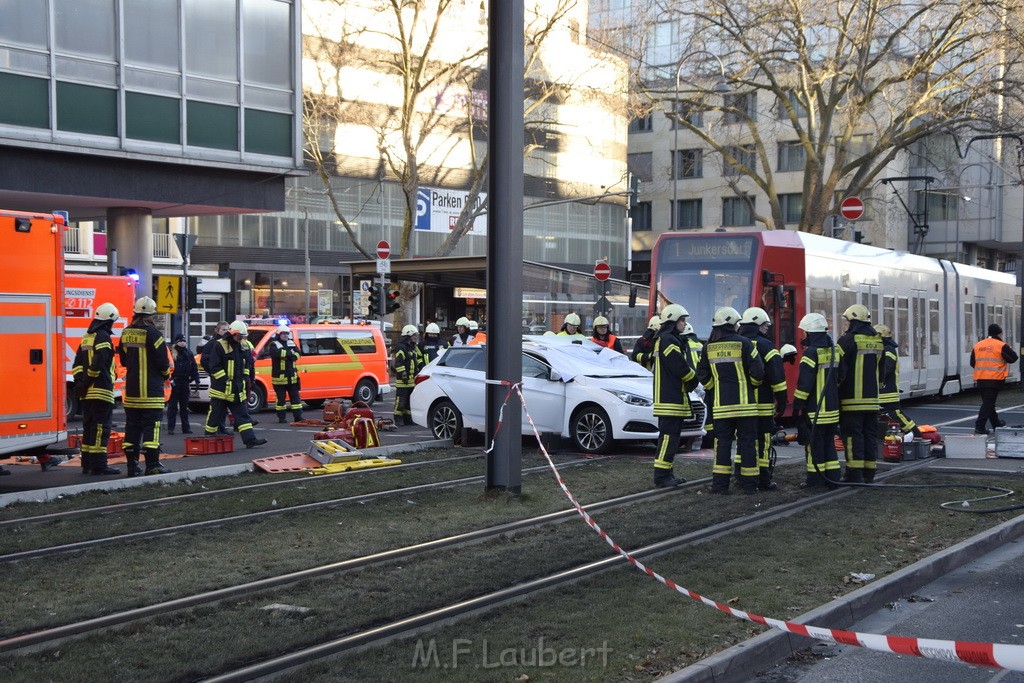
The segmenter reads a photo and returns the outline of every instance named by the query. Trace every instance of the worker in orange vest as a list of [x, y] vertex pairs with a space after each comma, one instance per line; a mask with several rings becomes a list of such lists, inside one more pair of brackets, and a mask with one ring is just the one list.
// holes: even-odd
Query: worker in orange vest
[[988, 337], [978, 342], [971, 351], [970, 364], [974, 369], [973, 375], [982, 397], [982, 401], [975, 427], [975, 434], [987, 434], [986, 423], [991, 423], [993, 429], [1007, 424], [999, 418], [995, 407], [998, 394], [1008, 375], [1008, 363], [1016, 362], [1020, 356], [1002, 340], [1003, 329], [995, 322], [988, 326]]
[[609, 320], [603, 316], [598, 316], [593, 323], [593, 334], [591, 340], [600, 345], [611, 349], [620, 353], [624, 353], [622, 345], [618, 338], [610, 332], [609, 325]]

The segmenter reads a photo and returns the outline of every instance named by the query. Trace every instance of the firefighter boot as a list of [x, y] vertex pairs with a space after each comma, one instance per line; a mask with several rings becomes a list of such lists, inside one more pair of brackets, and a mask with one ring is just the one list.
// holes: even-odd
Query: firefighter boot
[[278, 423], [282, 424], [286, 424], [287, 422], [287, 418], [286, 414], [283, 411], [278, 414]]
[[676, 477], [671, 469], [664, 469], [656, 468], [654, 475], [654, 485], [659, 488], [672, 487], [685, 483], [685, 479]]
[[145, 459], [145, 474], [148, 475], [163, 474], [170, 473], [172, 470], [162, 465], [159, 460], [159, 449], [147, 449]]
[[766, 470], [761, 470], [758, 481], [758, 485], [757, 487], [759, 491], [766, 492], [774, 491], [778, 490], [778, 485], [773, 481], [770, 473]]
[[121, 469], [109, 466], [107, 459], [106, 453], [101, 454], [94, 454], [91, 461], [91, 466], [87, 473], [93, 475], [115, 475], [120, 474], [120, 470]]
[[864, 483], [864, 474], [862, 469], [858, 468], [853, 468], [847, 467], [842, 481], [849, 483]]
[[296, 422], [304, 420], [301, 410], [299, 411], [293, 411], [293, 421]]
[[863, 471], [863, 481], [868, 484], [872, 483], [874, 479], [876, 470], [872, 468], [865, 468]]
[[137, 448], [131, 447], [125, 449], [126, 463], [126, 476], [130, 477], [143, 476], [143, 470], [139, 463], [139, 452]]
[[715, 494], [725, 495], [729, 493], [729, 487], [731, 475], [727, 474], [716, 474], [718, 473], [712, 475], [712, 481], [710, 493]]
[[82, 452], [80, 458], [82, 470], [82, 474], [90, 474], [93, 467], [93, 455], [89, 453]]

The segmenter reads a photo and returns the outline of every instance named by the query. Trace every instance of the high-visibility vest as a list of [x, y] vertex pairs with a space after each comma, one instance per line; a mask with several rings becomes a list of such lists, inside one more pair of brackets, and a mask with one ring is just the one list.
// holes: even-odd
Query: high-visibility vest
[[993, 337], [989, 337], [980, 341], [975, 345], [973, 350], [975, 361], [973, 376], [975, 380], [1005, 380], [1008, 375], [1008, 366], [1002, 355], [1002, 350], [1005, 343], [1001, 340]]

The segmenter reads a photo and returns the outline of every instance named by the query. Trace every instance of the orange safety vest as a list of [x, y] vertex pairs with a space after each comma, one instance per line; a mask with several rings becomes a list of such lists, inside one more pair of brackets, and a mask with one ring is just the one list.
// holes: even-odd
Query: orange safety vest
[[606, 341], [599, 340], [596, 335], [591, 338], [591, 340], [599, 345], [603, 346], [607, 348], [614, 348], [615, 342], [618, 338], [613, 334], [609, 333]]
[[975, 345], [973, 350], [975, 361], [973, 376], [975, 380], [1005, 380], [1008, 375], [1008, 366], [1002, 355], [1002, 348], [1006, 343], [999, 339], [990, 337], [980, 341]]
[[478, 331], [474, 337], [469, 340], [467, 345], [473, 345], [486, 344], [487, 336], [485, 333]]

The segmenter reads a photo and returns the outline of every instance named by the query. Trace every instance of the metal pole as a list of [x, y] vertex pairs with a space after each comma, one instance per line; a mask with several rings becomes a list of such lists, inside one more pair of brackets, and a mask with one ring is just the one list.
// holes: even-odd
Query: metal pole
[[188, 281], [188, 270], [189, 258], [187, 254], [183, 256], [183, 272], [182, 325], [182, 333], [185, 337], [186, 341], [186, 347], [189, 347], [189, 299], [188, 294], [189, 290]]
[[[490, 165], [488, 230], [487, 234], [488, 260], [487, 277], [488, 345], [486, 363], [486, 437], [493, 447], [486, 460], [485, 486], [518, 494], [522, 487], [521, 462], [522, 458], [521, 411], [517, 397], [509, 395], [509, 387], [498, 383], [520, 384], [522, 377], [522, 332], [521, 328], [523, 273], [523, 199], [524, 187], [523, 164], [524, 134], [524, 0], [489, 0], [488, 65], [489, 79]], [[506, 397], [510, 398], [500, 429], [498, 419]]]
[[672, 125], [674, 129], [672, 156], [672, 203], [670, 209], [670, 231], [676, 230], [678, 226], [678, 219], [677, 215], [678, 207], [677, 197], [678, 193], [679, 169], [678, 141], [680, 124], [678, 120], [679, 114], [679, 89], [680, 73], [683, 66], [682, 57], [676, 68], [675, 76]]
[[303, 209], [304, 219], [303, 223], [304, 239], [305, 279], [306, 283], [305, 294], [305, 307], [306, 323], [310, 322], [310, 311], [309, 307], [310, 295], [310, 279], [311, 279], [309, 250], [308, 219], [308, 210]]
[[[386, 292], [385, 287], [385, 277], [383, 273], [380, 273], [380, 283], [379, 290], [380, 308], [378, 312], [379, 316], [379, 324], [382, 335], [385, 330], [384, 318], [386, 306], [385, 296]], [[379, 179], [380, 227], [381, 225], [381, 240], [387, 240], [387, 235], [385, 227], [384, 185], [383, 172]]]

